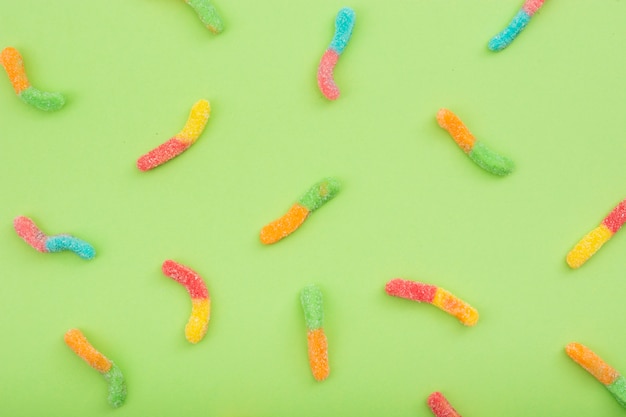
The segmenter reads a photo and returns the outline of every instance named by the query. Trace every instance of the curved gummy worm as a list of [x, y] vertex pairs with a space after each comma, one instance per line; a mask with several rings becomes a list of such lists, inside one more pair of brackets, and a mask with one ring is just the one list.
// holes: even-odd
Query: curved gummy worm
[[192, 311], [185, 329], [185, 334], [188, 341], [194, 344], [200, 342], [206, 333], [210, 316], [210, 299], [208, 291], [203, 280], [195, 271], [172, 260], [166, 260], [162, 265], [162, 272], [167, 276], [182, 284], [186, 288], [190, 295], [192, 303]]
[[111, 406], [115, 408], [119, 407], [124, 404], [127, 394], [126, 384], [125, 379], [121, 371], [115, 363], [110, 360], [94, 348], [85, 337], [79, 329], [71, 329], [65, 333], [65, 342], [75, 353], [89, 364], [93, 368], [103, 375], [108, 384], [108, 401]]
[[326, 202], [334, 197], [340, 191], [340, 185], [339, 181], [330, 177], [324, 179], [310, 188], [289, 210], [285, 215], [263, 227], [260, 233], [260, 239], [263, 244], [272, 244], [282, 239], [292, 233], [306, 220], [310, 213], [322, 206]]
[[355, 21], [356, 15], [352, 9], [345, 7], [338, 12], [335, 23], [335, 34], [328, 48], [322, 57], [318, 68], [317, 79], [319, 88], [325, 97], [330, 100], [335, 100], [339, 97], [340, 92], [334, 81], [333, 71], [339, 57], [345, 48], [351, 36]]
[[442, 393], [438, 392], [433, 392], [435, 393], [430, 394], [427, 401], [429, 407], [433, 413], [437, 417], [461, 417], [459, 413], [455, 410]]
[[606, 387], [608, 391], [612, 394], [620, 405], [626, 408], [626, 379], [616, 370], [606, 363], [589, 348], [579, 343], [573, 343], [567, 344], [566, 349], [567, 355], [591, 374]]
[[465, 325], [472, 326], [477, 323], [479, 316], [478, 312], [472, 307], [464, 301], [458, 298], [442, 288], [423, 283], [400, 279], [393, 279], [386, 284], [385, 289], [388, 295], [412, 300], [418, 302], [424, 302], [432, 304], [444, 311], [454, 316]]
[[325, 379], [329, 376], [329, 372], [327, 339], [323, 327], [323, 296], [320, 288], [316, 285], [309, 285], [302, 290], [301, 295], [301, 302], [304, 312], [307, 329], [308, 352], [310, 368], [314, 377], [317, 381], [321, 381]]
[[566, 258], [567, 264], [572, 268], [579, 268], [592, 256], [620, 229], [626, 220], [626, 200], [622, 200], [606, 217], [599, 226], [594, 229], [582, 238], [568, 254]]
[[532, 17], [543, 4], [545, 0], [526, 0], [520, 11], [516, 15], [506, 28], [491, 39], [488, 44], [488, 48], [493, 51], [500, 51], [507, 47], [519, 34], [527, 25]]
[[444, 108], [437, 113], [437, 120], [440, 126], [448, 132], [459, 146], [469, 157], [472, 161], [485, 170], [493, 174], [501, 176], [510, 174], [514, 168], [514, 164], [511, 160], [496, 153], [480, 142], [476, 140], [469, 130], [457, 116], [449, 110]]
[[204, 100], [200, 100], [193, 105], [187, 121], [184, 127], [178, 134], [156, 148], [140, 157], [137, 162], [137, 167], [142, 171], [147, 171], [160, 165], [179, 155], [193, 145], [203, 131], [210, 115], [210, 105], [208, 101]]
[[60, 110], [65, 103], [65, 99], [63, 95], [59, 93], [52, 93], [39, 90], [31, 85], [28, 79], [25, 71], [22, 57], [16, 49], [11, 47], [6, 47], [0, 54], [0, 63], [6, 71], [16, 93], [23, 101], [41, 110], [48, 111]]
[[59, 252], [69, 250], [75, 253], [80, 257], [87, 260], [92, 259], [95, 255], [95, 249], [88, 243], [70, 235], [63, 234], [48, 236], [43, 233], [29, 217], [20, 216], [14, 219], [14, 228], [18, 235], [28, 244], [40, 252]]
[[189, 5], [195, 10], [203, 24], [213, 33], [217, 34], [223, 31], [223, 23], [217, 11], [210, 0], [184, 0]]

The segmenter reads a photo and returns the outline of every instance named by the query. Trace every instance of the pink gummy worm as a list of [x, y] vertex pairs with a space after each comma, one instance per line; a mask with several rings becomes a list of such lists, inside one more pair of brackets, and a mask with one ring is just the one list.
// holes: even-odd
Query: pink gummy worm
[[428, 405], [433, 413], [437, 417], [461, 417], [460, 415], [440, 392], [433, 392], [428, 398]]
[[15, 230], [19, 236], [31, 246], [40, 252], [48, 252], [46, 248], [46, 243], [47, 237], [36, 225], [30, 218], [22, 216], [14, 218], [14, 226]]
[[340, 92], [334, 80], [333, 73], [334, 68], [337, 63], [339, 57], [338, 53], [331, 48], [328, 48], [322, 57], [318, 69], [317, 79], [319, 88], [325, 97], [330, 100], [335, 100], [340, 96]]
[[162, 270], [165, 275], [184, 285], [193, 299], [203, 298], [205, 299], [209, 297], [208, 291], [205, 284], [198, 274], [195, 271], [172, 260], [166, 260], [162, 265]]
[[623, 225], [626, 221], [626, 200], [623, 200], [611, 211], [602, 222], [611, 232], [616, 233]]
[[426, 284], [402, 279], [394, 279], [386, 283], [385, 290], [389, 295], [408, 299], [419, 302], [424, 302], [431, 303], [434, 299], [437, 290], [436, 286]]
[[191, 143], [186, 144], [174, 137], [140, 157], [137, 162], [137, 167], [142, 171], [147, 171], [156, 167], [179, 155], [191, 146]]
[[546, 0], [527, 0], [523, 6], [522, 9], [530, 16], [534, 15], [537, 11], [543, 4]]

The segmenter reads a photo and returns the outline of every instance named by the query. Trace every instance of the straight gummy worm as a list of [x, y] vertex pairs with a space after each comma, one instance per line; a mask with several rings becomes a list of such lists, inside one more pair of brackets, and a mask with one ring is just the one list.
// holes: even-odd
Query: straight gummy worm
[[310, 188], [289, 210], [285, 215], [263, 227], [260, 233], [260, 239], [263, 244], [272, 244], [282, 239], [295, 231], [307, 218], [310, 214], [335, 196], [340, 191], [340, 185], [339, 181], [330, 177], [324, 179]]
[[594, 229], [582, 238], [568, 254], [566, 258], [567, 264], [572, 268], [579, 268], [592, 256], [620, 229], [626, 220], [626, 200], [622, 200], [606, 217], [599, 226]]
[[210, 105], [207, 100], [200, 100], [193, 105], [187, 121], [184, 127], [178, 134], [149, 152], [140, 157], [137, 162], [137, 167], [142, 171], [147, 171], [160, 165], [181, 154], [195, 143], [203, 131], [205, 127], [211, 112]]
[[108, 401], [111, 406], [115, 408], [119, 407], [124, 404], [127, 394], [126, 384], [125, 379], [121, 371], [114, 362], [110, 360], [94, 348], [85, 337], [79, 329], [71, 329], [65, 333], [65, 342], [75, 353], [89, 364], [93, 368], [103, 375], [108, 384]]
[[203, 24], [213, 33], [217, 34], [223, 31], [223, 23], [217, 11], [210, 0], [184, 0], [189, 5], [195, 10]]
[[0, 63], [4, 68], [8, 75], [10, 81], [18, 97], [28, 104], [41, 110], [48, 111], [53, 111], [61, 109], [65, 103], [65, 97], [60, 93], [54, 92], [54, 93], [42, 91], [32, 86], [29, 81], [26, 74], [21, 54], [14, 47], [6, 47], [0, 54]]
[[567, 355], [586, 370], [605, 386], [608, 391], [612, 394], [620, 405], [626, 408], [626, 379], [616, 370], [606, 363], [589, 348], [579, 343], [574, 342], [567, 345], [566, 350]]
[[418, 302], [424, 302], [432, 304], [455, 317], [462, 323], [467, 326], [472, 326], [477, 323], [479, 316], [478, 312], [472, 307], [464, 301], [458, 298], [442, 288], [431, 285], [418, 282], [401, 279], [393, 279], [386, 284], [385, 290], [388, 295], [412, 300]]
[[323, 55], [318, 68], [317, 79], [319, 88], [325, 97], [330, 100], [335, 100], [339, 97], [340, 92], [334, 80], [333, 72], [339, 57], [344, 50], [351, 36], [356, 17], [355, 12], [351, 8], [345, 7], [338, 12], [335, 23], [335, 34], [327, 50]]
[[457, 144], [469, 157], [472, 161], [485, 170], [493, 174], [501, 176], [510, 174], [514, 168], [514, 163], [509, 159], [498, 154], [491, 150], [481, 142], [476, 140], [469, 130], [463, 123], [454, 113], [447, 109], [443, 108], [437, 114], [437, 120], [439, 125], [448, 132]]
[[488, 48], [493, 51], [500, 51], [506, 48], [519, 34], [527, 25], [532, 17], [539, 9], [543, 4], [545, 0], [526, 0], [520, 11], [515, 16], [506, 28], [491, 39], [488, 44]]
[[192, 311], [185, 329], [185, 334], [188, 341], [195, 344], [202, 340], [206, 333], [210, 317], [210, 309], [211, 305], [210, 298], [207, 288], [203, 280], [195, 271], [172, 260], [166, 260], [162, 265], [162, 273], [183, 285], [189, 293], [192, 303]]
[[307, 329], [308, 352], [310, 368], [314, 377], [317, 381], [321, 381], [329, 377], [328, 350], [327, 339], [323, 327], [323, 296], [320, 288], [316, 285], [309, 285], [302, 290], [301, 295], [301, 302], [304, 312]]
[[429, 407], [433, 413], [437, 417], [461, 417], [459, 413], [455, 410], [442, 393], [438, 392], [433, 392], [428, 398], [427, 402]]
[[69, 250], [75, 253], [81, 258], [89, 260], [95, 256], [95, 250], [90, 244], [86, 242], [67, 234], [63, 234], [48, 236], [43, 233], [30, 218], [23, 216], [19, 216], [14, 219], [14, 228], [17, 234], [27, 243], [39, 252], [47, 253], [48, 252], [59, 252]]

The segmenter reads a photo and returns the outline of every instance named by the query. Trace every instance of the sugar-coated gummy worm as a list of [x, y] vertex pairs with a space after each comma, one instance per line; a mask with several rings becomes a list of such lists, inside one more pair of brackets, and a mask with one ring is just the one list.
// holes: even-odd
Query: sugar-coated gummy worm
[[304, 312], [305, 320], [307, 328], [308, 352], [310, 368], [314, 377], [317, 381], [321, 381], [329, 377], [328, 350], [327, 339], [323, 327], [323, 321], [324, 317], [323, 310], [323, 296], [320, 288], [316, 285], [312, 284], [304, 288], [301, 293], [301, 302]]
[[350, 8], [345, 7], [338, 12], [335, 23], [335, 31], [334, 36], [329, 46], [323, 55], [318, 68], [317, 79], [319, 88], [325, 97], [330, 100], [335, 100], [339, 97], [340, 92], [334, 80], [333, 72], [339, 57], [344, 50], [351, 36], [356, 17], [354, 10]]
[[119, 407], [124, 404], [127, 394], [126, 384], [125, 379], [121, 371], [114, 362], [110, 360], [94, 348], [85, 337], [79, 329], [71, 329], [65, 333], [65, 342], [75, 353], [89, 364], [93, 368], [103, 375], [108, 384], [108, 401], [111, 406], [115, 408]]
[[205, 127], [211, 112], [210, 105], [207, 100], [200, 100], [193, 105], [187, 121], [184, 127], [178, 134], [156, 148], [145, 154], [138, 159], [137, 166], [141, 171], [147, 171], [160, 165], [179, 155], [195, 143], [203, 131]]
[[607, 389], [615, 398], [620, 405], [626, 408], [626, 379], [616, 370], [606, 363], [589, 348], [579, 343], [574, 342], [566, 345], [566, 352], [569, 357], [585, 369], [607, 388]]
[[165, 275], [173, 279], [183, 285], [189, 293], [192, 303], [192, 311], [185, 329], [185, 334], [188, 341], [195, 344], [199, 342], [205, 336], [210, 318], [210, 310], [211, 304], [208, 290], [203, 280], [195, 271], [172, 260], [166, 260], [162, 265], [162, 270]]
[[624, 200], [617, 205], [601, 223], [601, 224], [582, 238], [568, 254], [566, 258], [566, 263], [572, 268], [579, 268], [592, 256], [620, 229], [626, 220], [626, 200]]
[[438, 392], [433, 392], [435, 393], [430, 394], [427, 401], [429, 407], [433, 413], [437, 417], [461, 417], [459, 413], [455, 410], [442, 393]]
[[507, 47], [519, 34], [527, 25], [532, 17], [543, 4], [545, 0], [526, 0], [520, 11], [515, 16], [506, 28], [491, 39], [488, 44], [488, 48], [493, 51], [500, 51]]
[[439, 125], [448, 132], [457, 144], [469, 157], [472, 161], [485, 170], [493, 174], [501, 176], [510, 174], [514, 168], [514, 164], [511, 160], [496, 153], [476, 139], [469, 130], [455, 114], [449, 110], [444, 108], [437, 113], [437, 120]]
[[95, 249], [88, 243], [70, 235], [62, 234], [50, 236], [45, 235], [30, 218], [22, 216], [14, 218], [14, 228], [17, 234], [28, 244], [40, 252], [57, 252], [69, 250], [75, 253], [80, 257], [87, 260], [92, 259], [95, 255]]
[[477, 323], [479, 316], [478, 312], [471, 306], [442, 288], [423, 283], [401, 279], [393, 279], [385, 285], [385, 290], [388, 295], [412, 300], [418, 302], [424, 302], [432, 304], [457, 318], [462, 323], [468, 326], [472, 326]]
[[210, 0], [184, 0], [189, 5], [195, 10], [203, 24], [213, 33], [217, 34], [223, 31], [223, 23], [217, 11]]
[[324, 179], [310, 188], [289, 210], [285, 215], [263, 227], [260, 233], [260, 239], [263, 244], [272, 244], [282, 239], [292, 233], [305, 221], [309, 214], [320, 207], [329, 200], [333, 198], [340, 190], [340, 182], [334, 178], [329, 177]]
[[60, 93], [54, 92], [54, 93], [42, 91], [32, 86], [29, 81], [26, 74], [21, 54], [14, 47], [6, 47], [0, 54], [0, 62], [6, 71], [14, 89], [16, 94], [25, 102], [41, 110], [48, 111], [53, 111], [61, 109], [65, 103], [65, 97]]

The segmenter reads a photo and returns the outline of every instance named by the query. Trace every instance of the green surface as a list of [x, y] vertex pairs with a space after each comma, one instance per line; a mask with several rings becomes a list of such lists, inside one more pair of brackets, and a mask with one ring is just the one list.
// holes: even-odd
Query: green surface
[[[226, 27], [221, 35], [211, 34], [182, 0], [59, 1], [29, 0], [0, 5], [0, 45], [19, 48], [34, 87], [63, 93], [68, 102], [58, 113], [44, 113], [22, 103], [6, 79], [0, 79], [0, 327], [1, 331], [0, 416], [184, 416], [315, 417], [319, 416], [400, 417], [428, 416], [427, 395], [440, 390], [463, 416], [624, 416], [624, 411], [602, 386], [566, 356], [564, 346], [573, 340], [596, 347], [608, 363], [626, 373], [625, 277], [626, 232], [617, 233], [584, 267], [573, 272], [565, 264], [565, 254], [626, 195], [626, 1], [549, 0], [509, 49], [491, 54], [486, 44], [522, 6], [519, 0], [330, 1], [215, 1]], [[307, 187], [328, 175], [342, 181], [342, 193], [278, 245], [262, 246], [257, 233]], [[441, 312], [385, 295], [384, 283], [396, 277], [428, 282], [460, 293], [482, 316], [477, 326], [469, 329]], [[171, 257], [191, 265], [204, 278], [212, 297], [211, 321], [204, 341], [191, 346], [182, 335], [190, 304], [176, 283], [161, 275], [160, 264]], [[458, 113], [478, 138], [516, 162], [516, 171], [500, 179], [474, 165], [436, 123], [435, 115], [442, 106]], [[311, 281], [323, 289], [331, 375], [318, 384], [308, 369], [306, 331], [298, 293]], [[202, 97], [211, 101], [212, 113], [205, 132], [189, 151], [149, 173], [135, 168], [137, 157], [179, 132], [193, 103]], [[101, 376], [75, 357], [62, 341], [66, 329], [80, 327], [98, 349], [114, 360], [127, 377], [128, 397], [125, 406], [111, 410]], [[317, 64], [333, 35], [336, 12], [347, 4], [358, 14], [353, 36], [334, 71], [342, 96], [332, 103], [322, 97], [315, 79]], [[26, 245], [11, 229], [17, 215], [30, 216], [50, 234], [69, 232], [93, 244], [98, 256], [88, 263], [71, 253], [41, 254]]]

